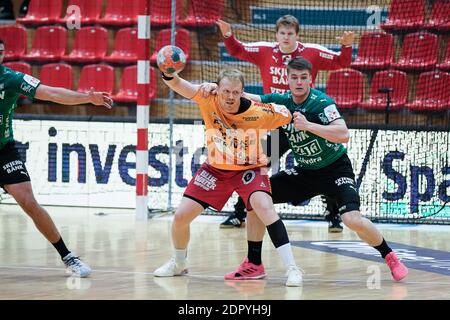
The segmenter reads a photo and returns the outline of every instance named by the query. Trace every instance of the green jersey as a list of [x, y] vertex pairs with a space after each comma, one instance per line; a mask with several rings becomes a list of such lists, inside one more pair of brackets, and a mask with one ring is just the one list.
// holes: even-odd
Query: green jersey
[[29, 75], [21, 73], [0, 65], [0, 151], [9, 142], [14, 141], [13, 135], [12, 120], [14, 111], [17, 107], [17, 100], [20, 95], [24, 95], [30, 98], [34, 98], [37, 88], [41, 84], [39, 80]]
[[[283, 126], [282, 129], [288, 138], [290, 146], [295, 158], [297, 165], [302, 168], [316, 170], [328, 166], [339, 158], [346, 152], [346, 148], [341, 144], [331, 142], [310, 132], [297, 130], [294, 126], [293, 121], [291, 123]], [[322, 125], [326, 125], [338, 119], [342, 118], [333, 99], [316, 89], [311, 89], [308, 98], [302, 103], [298, 105], [294, 102], [290, 92], [283, 94], [274, 93], [261, 96], [262, 103], [274, 103], [284, 105], [293, 113], [297, 111], [304, 115], [308, 121]]]

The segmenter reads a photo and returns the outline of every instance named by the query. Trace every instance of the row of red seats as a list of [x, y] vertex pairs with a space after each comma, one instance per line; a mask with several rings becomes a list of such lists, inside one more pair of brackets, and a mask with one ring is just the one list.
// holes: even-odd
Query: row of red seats
[[[69, 12], [61, 17], [61, 13], [63, 9], [63, 0], [31, 0], [27, 14], [24, 18], [17, 18], [17, 22], [27, 25], [42, 25], [55, 24], [59, 23], [64, 24], [75, 19], [78, 14], [81, 24], [99, 24], [107, 26], [129, 26], [137, 24], [137, 16], [142, 13], [146, 1], [150, 1], [151, 23], [152, 26], [170, 26], [171, 22], [171, 1], [141, 0], [126, 1], [120, 0], [107, 0], [105, 12], [101, 17], [103, 0], [69, 0], [64, 12]], [[189, 27], [213, 25], [216, 20], [221, 18], [224, 10], [224, 4], [223, 0], [190, 0], [186, 17], [181, 15], [186, 4], [184, 0], [176, 0], [176, 20], [178, 25]], [[71, 6], [78, 6], [80, 10], [74, 11]]]
[[[11, 61], [23, 59], [27, 61], [48, 62], [63, 60], [71, 62], [88, 63], [103, 61], [111, 63], [135, 63], [137, 60], [137, 28], [125, 28], [118, 30], [111, 55], [106, 56], [108, 48], [108, 31], [102, 27], [84, 27], [76, 31], [72, 51], [66, 55], [67, 39], [67, 31], [64, 27], [58, 26], [45, 26], [37, 28], [33, 41], [31, 51], [26, 55], [27, 41], [27, 33], [25, 27], [18, 25], [8, 25], [10, 26], [0, 27], [0, 38], [4, 40], [6, 49], [5, 52], [5, 61]], [[185, 53], [188, 60], [190, 53], [190, 35], [188, 30], [180, 28], [176, 30], [176, 45], [180, 47]], [[151, 57], [151, 63], [156, 63], [156, 56], [159, 49], [170, 43], [171, 29], [164, 29], [159, 31], [156, 37], [155, 51]]]
[[450, 31], [450, 0], [434, 0], [432, 5], [430, 17], [427, 23], [425, 21], [427, 0], [392, 0], [387, 20], [381, 26], [381, 28], [388, 31], [399, 30], [415, 30], [424, 28], [432, 30], [443, 31]]
[[[441, 110], [450, 109], [450, 74], [443, 72], [427, 72], [420, 74], [415, 90], [415, 97], [412, 102], [408, 103], [408, 95], [409, 87], [406, 73], [396, 70], [388, 70], [375, 73], [370, 88], [368, 101], [363, 101], [365, 84], [364, 75], [356, 70], [342, 70], [331, 72], [327, 83], [326, 92], [335, 99], [340, 108], [362, 108], [374, 110], [385, 110], [387, 106], [387, 94], [380, 89], [389, 90], [391, 99], [390, 106], [391, 110], [396, 110], [404, 107], [415, 110]], [[92, 87], [97, 90], [112, 93], [114, 89], [114, 68], [108, 65], [95, 64], [84, 66], [81, 71], [78, 87], [79, 91], [87, 92]], [[44, 84], [72, 89], [72, 66], [65, 64], [47, 64], [42, 67], [39, 77]], [[112, 97], [118, 102], [137, 102], [137, 66], [124, 67], [120, 83], [120, 90]], [[31, 74], [31, 68], [29, 64], [21, 62], [11, 62], [4, 65], [10, 68], [24, 73]], [[151, 84], [150, 99], [155, 97], [157, 84], [156, 73], [152, 67], [150, 73]]]
[[362, 70], [376, 70], [392, 68], [408, 71], [425, 71], [434, 69], [436, 67], [443, 70], [450, 70], [450, 45], [447, 44], [445, 56], [442, 62], [438, 64], [439, 48], [439, 43], [438, 36], [434, 34], [426, 32], [419, 32], [407, 34], [404, 39], [400, 56], [397, 62], [394, 62], [394, 37], [390, 34], [382, 32], [371, 32], [362, 34], [360, 41], [356, 59], [351, 66], [354, 68]]
[[391, 70], [379, 71], [374, 74], [369, 91], [369, 99], [363, 102], [365, 82], [364, 76], [360, 71], [354, 70], [341, 70], [330, 73], [326, 89], [327, 94], [334, 98], [340, 108], [357, 108], [359, 107], [372, 110], [386, 110], [387, 106], [387, 96], [386, 91], [390, 91], [390, 110], [396, 110], [405, 107], [412, 110], [426, 111], [428, 110], [433, 111], [450, 110], [450, 74], [445, 72], [435, 71], [421, 73], [416, 83], [415, 90], [415, 96], [412, 101], [408, 103], [408, 93], [409, 89], [408, 80], [406, 73], [398, 70]]
[[[91, 87], [98, 91], [106, 92], [110, 94], [114, 92], [115, 77], [113, 67], [105, 64], [94, 64], [85, 66], [81, 69], [80, 76], [77, 90], [83, 92], [88, 92]], [[62, 63], [52, 63], [41, 66], [39, 78], [43, 84], [51, 86], [73, 89], [73, 70], [72, 66]], [[120, 88], [117, 93], [112, 96], [116, 102], [137, 103], [137, 65], [124, 67], [120, 82]], [[32, 74], [31, 66], [27, 63], [23, 62], [9, 62], [4, 64], [8, 68], [28, 74]], [[153, 68], [150, 68], [150, 87], [149, 100], [153, 99], [156, 95], [157, 79], [156, 77], [157, 73]]]

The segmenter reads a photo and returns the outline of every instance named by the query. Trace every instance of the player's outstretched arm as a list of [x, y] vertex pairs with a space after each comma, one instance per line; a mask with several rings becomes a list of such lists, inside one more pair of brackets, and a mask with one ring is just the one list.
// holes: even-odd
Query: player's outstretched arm
[[192, 99], [198, 91], [200, 89], [200, 85], [196, 85], [189, 82], [180, 77], [176, 73], [168, 75], [162, 73], [162, 78], [165, 84], [167, 85], [173, 90], [182, 96], [188, 99]]
[[35, 98], [42, 100], [51, 101], [60, 104], [69, 105], [86, 104], [90, 103], [92, 104], [101, 106], [102, 105], [109, 109], [113, 108], [112, 107], [113, 101], [108, 93], [102, 92], [97, 92], [92, 90], [86, 93], [78, 92], [63, 88], [47, 86], [42, 84], [37, 88]]

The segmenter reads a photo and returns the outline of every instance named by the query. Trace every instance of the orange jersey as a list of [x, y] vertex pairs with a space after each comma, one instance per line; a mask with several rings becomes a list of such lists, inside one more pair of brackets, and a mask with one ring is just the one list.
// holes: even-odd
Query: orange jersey
[[265, 136], [268, 131], [282, 126], [291, 122], [292, 116], [285, 106], [273, 104], [266, 104], [252, 101], [250, 107], [244, 112], [237, 114], [226, 113], [220, 108], [217, 95], [210, 95], [206, 98], [202, 97], [202, 92], [200, 89], [192, 99], [198, 104], [205, 124], [207, 149], [208, 151], [208, 164], [216, 168], [223, 170], [245, 170], [267, 165], [268, 160], [264, 153], [261, 144], [261, 138]]

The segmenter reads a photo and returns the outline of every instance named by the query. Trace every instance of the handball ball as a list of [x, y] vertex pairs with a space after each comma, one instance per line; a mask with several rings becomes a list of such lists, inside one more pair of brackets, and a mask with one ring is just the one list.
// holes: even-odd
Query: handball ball
[[160, 49], [157, 55], [157, 64], [160, 70], [166, 74], [170, 74], [177, 73], [181, 72], [184, 68], [186, 64], [186, 56], [182, 49], [176, 46], [168, 45]]

